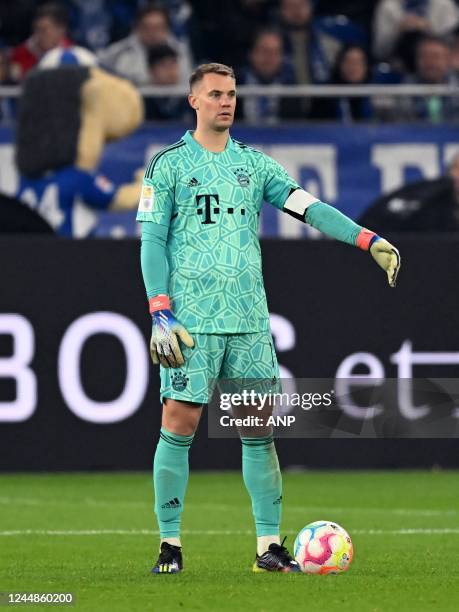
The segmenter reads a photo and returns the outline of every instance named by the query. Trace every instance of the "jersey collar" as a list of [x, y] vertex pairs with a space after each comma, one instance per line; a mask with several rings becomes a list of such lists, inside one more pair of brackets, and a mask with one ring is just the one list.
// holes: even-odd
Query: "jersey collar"
[[224, 151], [217, 153], [212, 152], [208, 150], [197, 142], [193, 137], [194, 130], [189, 130], [184, 133], [183, 139], [192, 149], [194, 151], [202, 153], [206, 153], [213, 156], [216, 155], [220, 155], [234, 148], [234, 144], [230, 135], [228, 138], [227, 143]]

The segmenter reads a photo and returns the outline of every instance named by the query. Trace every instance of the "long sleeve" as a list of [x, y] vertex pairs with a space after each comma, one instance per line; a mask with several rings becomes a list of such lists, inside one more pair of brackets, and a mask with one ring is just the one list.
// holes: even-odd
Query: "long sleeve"
[[354, 246], [360, 246], [358, 243], [358, 237], [364, 228], [357, 224], [338, 210], [331, 206], [322, 202], [317, 202], [312, 204], [307, 208], [305, 216], [305, 222], [327, 235], [341, 241]]
[[141, 266], [143, 278], [148, 298], [158, 295], [168, 295], [168, 266], [166, 254], [166, 244], [168, 228], [162, 225], [151, 222], [142, 222], [141, 247]]

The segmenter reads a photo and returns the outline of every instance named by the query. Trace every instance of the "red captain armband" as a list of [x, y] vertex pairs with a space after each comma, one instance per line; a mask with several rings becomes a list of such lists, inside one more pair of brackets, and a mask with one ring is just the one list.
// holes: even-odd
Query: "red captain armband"
[[161, 310], [169, 310], [171, 309], [169, 296], [165, 295], [159, 295], [154, 297], [149, 298], [149, 312], [152, 313]]
[[374, 242], [380, 238], [377, 234], [365, 228], [362, 228], [359, 233], [356, 240], [356, 246], [363, 250], [368, 251]]

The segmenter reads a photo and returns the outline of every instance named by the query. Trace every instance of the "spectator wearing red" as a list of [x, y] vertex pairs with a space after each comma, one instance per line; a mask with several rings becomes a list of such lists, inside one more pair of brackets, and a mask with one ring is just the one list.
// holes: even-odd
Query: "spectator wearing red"
[[67, 47], [72, 44], [67, 35], [68, 19], [67, 13], [65, 7], [57, 3], [47, 3], [39, 7], [35, 14], [32, 25], [32, 34], [26, 41], [13, 49], [11, 57], [11, 75], [14, 81], [18, 82], [23, 80], [24, 76], [37, 64], [45, 53], [55, 48], [62, 47]]

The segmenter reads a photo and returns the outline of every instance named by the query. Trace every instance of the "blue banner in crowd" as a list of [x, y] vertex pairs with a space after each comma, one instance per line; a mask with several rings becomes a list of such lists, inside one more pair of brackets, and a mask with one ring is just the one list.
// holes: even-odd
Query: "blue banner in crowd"
[[[263, 128], [236, 127], [232, 132], [234, 137], [263, 150], [281, 163], [300, 184], [323, 200], [336, 206], [346, 214], [355, 219], [379, 196], [404, 184], [425, 178], [436, 178], [445, 172], [448, 164], [454, 155], [459, 152], [459, 126], [447, 125], [436, 126], [414, 125], [348, 125], [334, 124], [312, 125], [303, 124], [299, 126]], [[136, 171], [144, 167], [149, 158], [164, 146], [180, 139], [187, 126], [168, 127], [148, 125], [127, 138], [107, 146], [100, 167], [107, 177], [118, 184], [132, 181]], [[261, 221], [261, 233], [266, 236], [299, 237], [311, 230], [269, 206], [265, 206]], [[13, 192], [17, 181], [14, 163], [12, 131], [5, 128], [0, 131], [0, 190], [9, 193]], [[135, 215], [131, 213], [117, 214], [105, 213], [100, 215], [94, 231], [95, 235], [123, 235], [135, 233]]]

